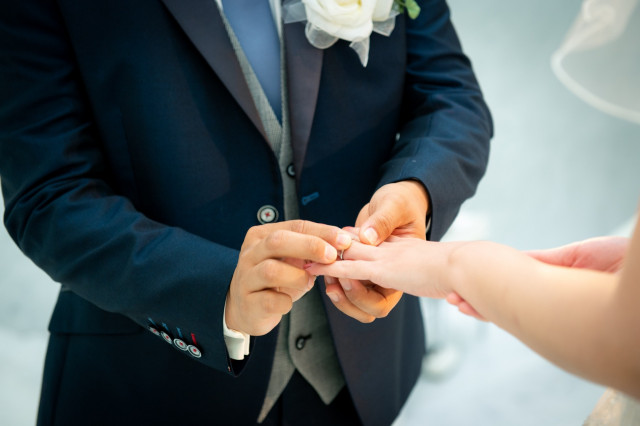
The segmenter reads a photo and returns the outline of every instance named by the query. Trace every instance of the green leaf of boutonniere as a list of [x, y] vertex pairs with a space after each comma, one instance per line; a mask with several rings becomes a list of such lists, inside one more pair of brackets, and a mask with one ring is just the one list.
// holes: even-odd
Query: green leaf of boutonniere
[[420, 13], [421, 9], [416, 0], [394, 0], [396, 5], [397, 5], [401, 12], [405, 10], [411, 19], [416, 19]]

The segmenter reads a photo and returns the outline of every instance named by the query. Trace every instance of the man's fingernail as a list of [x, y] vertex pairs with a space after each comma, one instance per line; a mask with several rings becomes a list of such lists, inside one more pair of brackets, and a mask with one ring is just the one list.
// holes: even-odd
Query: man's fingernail
[[351, 282], [350, 280], [346, 279], [342, 281], [339, 282], [345, 291], [350, 291], [352, 287]]
[[339, 232], [336, 238], [336, 243], [341, 247], [348, 247], [351, 243], [351, 236], [348, 234], [343, 232]]
[[325, 259], [329, 261], [334, 261], [337, 257], [337, 251], [333, 246], [327, 245], [325, 248]]
[[369, 228], [364, 231], [364, 235], [367, 239], [369, 243], [373, 244], [377, 242], [378, 238], [378, 235], [374, 228]]
[[336, 293], [330, 292], [326, 294], [328, 295], [328, 296], [333, 302], [337, 303], [339, 301], [339, 297]]

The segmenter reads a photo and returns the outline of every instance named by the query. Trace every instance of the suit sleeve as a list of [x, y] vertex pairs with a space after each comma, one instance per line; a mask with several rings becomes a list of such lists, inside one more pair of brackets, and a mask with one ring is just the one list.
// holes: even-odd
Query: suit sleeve
[[209, 241], [178, 228], [166, 226], [144, 216], [124, 197], [114, 193], [92, 117], [61, 17], [53, 2], [27, 0], [19, 2], [2, 2], [0, 14], [0, 174], [5, 205], [4, 222], [9, 233], [23, 252], [54, 279], [103, 310], [126, 315], [145, 328], [151, 319], [181, 327], [186, 335], [194, 334], [202, 351], [201, 362], [223, 371], [231, 371], [222, 332], [222, 321], [225, 298], [237, 261], [238, 251]]
[[404, 121], [394, 148], [392, 157], [383, 167], [381, 185], [402, 180], [413, 179], [420, 181], [427, 189], [431, 203], [431, 226], [429, 239], [438, 240], [442, 237], [455, 218], [463, 201], [474, 194], [477, 185], [484, 173], [488, 159], [489, 143], [493, 131], [491, 117], [468, 59], [463, 53], [451, 21], [448, 6], [444, 0], [419, 1], [421, 12], [416, 20], [406, 19], [407, 66], [403, 110]]

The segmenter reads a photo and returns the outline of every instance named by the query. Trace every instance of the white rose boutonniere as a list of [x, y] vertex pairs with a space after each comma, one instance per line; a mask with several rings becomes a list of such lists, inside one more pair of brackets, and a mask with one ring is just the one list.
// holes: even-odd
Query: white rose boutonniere
[[413, 19], [418, 16], [420, 9], [415, 0], [286, 0], [283, 5], [283, 18], [285, 23], [307, 21], [305, 29], [306, 37], [313, 46], [321, 49], [325, 49], [331, 46], [340, 39], [351, 42], [350, 47], [357, 53], [362, 65], [366, 67], [368, 60], [370, 35], [373, 31], [389, 37], [395, 26], [395, 17], [406, 9], [409, 16]]

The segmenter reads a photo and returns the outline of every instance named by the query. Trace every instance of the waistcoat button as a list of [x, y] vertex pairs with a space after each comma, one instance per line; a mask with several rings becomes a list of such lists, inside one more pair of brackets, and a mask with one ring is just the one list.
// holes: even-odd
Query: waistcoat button
[[297, 338], [295, 344], [296, 349], [301, 350], [305, 347], [306, 341], [310, 336], [301, 336]]

